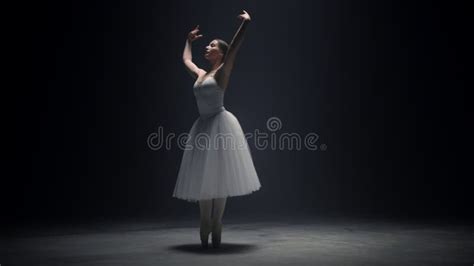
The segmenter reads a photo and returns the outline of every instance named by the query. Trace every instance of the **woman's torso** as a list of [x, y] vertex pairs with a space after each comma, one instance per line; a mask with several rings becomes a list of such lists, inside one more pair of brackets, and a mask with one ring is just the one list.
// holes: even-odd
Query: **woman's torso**
[[194, 83], [193, 90], [196, 100], [199, 112], [201, 116], [205, 118], [224, 110], [224, 98], [225, 92], [217, 83], [217, 82], [213, 76], [207, 76], [202, 81], [198, 82], [198, 80]]

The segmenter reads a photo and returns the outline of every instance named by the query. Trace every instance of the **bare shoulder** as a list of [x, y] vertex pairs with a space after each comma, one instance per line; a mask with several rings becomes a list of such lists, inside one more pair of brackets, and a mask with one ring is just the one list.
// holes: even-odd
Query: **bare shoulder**
[[207, 72], [205, 70], [201, 69], [199, 69], [198, 74], [196, 78], [196, 82], [197, 80], [198, 82], [202, 80], [207, 74]]

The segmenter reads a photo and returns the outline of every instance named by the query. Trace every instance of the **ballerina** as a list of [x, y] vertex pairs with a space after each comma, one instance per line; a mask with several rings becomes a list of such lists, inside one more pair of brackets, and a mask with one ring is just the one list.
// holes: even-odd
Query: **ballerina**
[[[199, 33], [199, 24], [188, 35], [183, 54], [183, 61], [186, 69], [195, 80], [193, 88], [200, 116], [194, 123], [189, 133], [187, 141], [187, 147], [184, 151], [173, 195], [174, 197], [192, 202], [199, 202], [200, 210], [200, 235], [202, 248], [208, 248], [208, 235], [212, 232], [212, 247], [219, 247], [221, 242], [222, 225], [222, 219], [226, 203], [227, 197], [246, 195], [258, 190], [261, 186], [245, 136], [237, 118], [224, 107], [224, 96], [229, 84], [229, 79], [237, 53], [242, 43], [244, 34], [248, 24], [251, 20], [249, 14], [245, 10], [237, 17], [243, 20], [230, 45], [221, 39], [214, 39], [206, 47], [205, 58], [210, 62], [210, 68], [208, 72], [196, 66], [192, 59], [191, 44], [204, 35]], [[221, 136], [231, 136], [232, 148], [217, 145], [215, 140]], [[208, 136], [210, 145], [203, 148], [200, 135]]]

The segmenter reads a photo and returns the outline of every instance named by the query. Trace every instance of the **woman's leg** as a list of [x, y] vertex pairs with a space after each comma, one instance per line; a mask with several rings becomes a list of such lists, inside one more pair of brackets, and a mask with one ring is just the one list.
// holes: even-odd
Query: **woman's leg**
[[201, 242], [203, 247], [207, 247], [208, 243], [208, 238], [209, 234], [211, 231], [211, 224], [212, 204], [212, 200], [201, 200], [199, 201], [200, 209], [200, 232]]
[[218, 199], [213, 199], [213, 203], [212, 224], [212, 242], [214, 247], [219, 247], [220, 245], [221, 239], [222, 223], [222, 219], [225, 208], [226, 200], [228, 198], [216, 198]]
[[222, 219], [225, 208], [227, 198], [215, 198], [217, 199], [213, 199], [213, 208], [212, 219], [213, 223], [220, 223]]

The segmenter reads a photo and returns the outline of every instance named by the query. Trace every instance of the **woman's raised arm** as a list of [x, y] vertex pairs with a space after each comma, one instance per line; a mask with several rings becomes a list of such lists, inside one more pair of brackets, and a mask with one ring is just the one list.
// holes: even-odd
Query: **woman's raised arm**
[[226, 77], [230, 76], [231, 71], [233, 67], [235, 61], [236, 55], [243, 41], [245, 32], [248, 24], [251, 20], [251, 19], [248, 13], [244, 10], [243, 9], [243, 13], [238, 16], [238, 18], [242, 18], [242, 22], [239, 28], [233, 38], [229, 46], [229, 48], [225, 56], [224, 61], [223, 70]]
[[204, 35], [200, 34], [197, 34], [199, 30], [199, 25], [197, 25], [196, 28], [191, 31], [188, 35], [183, 53], [183, 62], [187, 70], [194, 79], [198, 78], [200, 73], [204, 71], [195, 65], [192, 61], [192, 49], [191, 51], [192, 43], [193, 41], [202, 37]]

